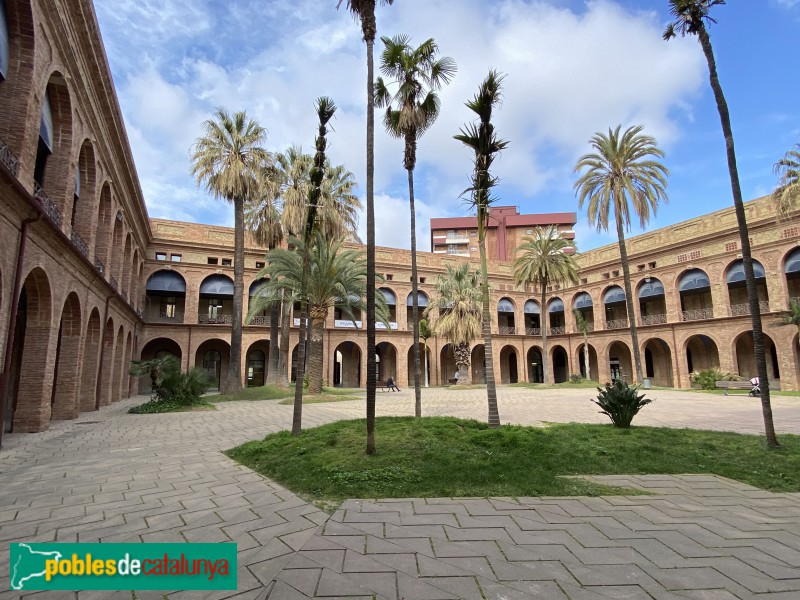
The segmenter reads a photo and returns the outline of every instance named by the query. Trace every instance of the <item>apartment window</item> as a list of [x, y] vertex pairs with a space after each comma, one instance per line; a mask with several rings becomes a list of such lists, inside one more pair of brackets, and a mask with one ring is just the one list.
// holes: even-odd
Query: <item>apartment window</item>
[[263, 269], [265, 267], [265, 263], [262, 261], [256, 261], [255, 263], [255, 267], [259, 269]]
[[216, 318], [222, 316], [223, 308], [223, 304], [222, 300], [218, 299], [213, 299], [209, 301], [209, 308], [208, 312], [209, 318]]
[[182, 258], [182, 255], [180, 254], [171, 254], [171, 256], [170, 258], [172, 262], [181, 262]]
[[166, 261], [167, 259], [167, 254], [164, 252], [156, 252], [155, 255], [156, 260]]
[[228, 258], [223, 258], [221, 263], [223, 267], [224, 266], [232, 266], [232, 259]]
[[460, 254], [460, 249], [458, 245], [454, 244], [448, 244], [447, 249], [447, 254]]
[[386, 281], [392, 281], [393, 279], [393, 274], [385, 274], [385, 277]]
[[174, 319], [176, 316], [176, 297], [163, 297], [161, 301], [160, 310], [160, 316], [163, 318], [167, 318]]
[[207, 264], [212, 265], [217, 265], [218, 263], [218, 258], [216, 257], [208, 257], [207, 262]]

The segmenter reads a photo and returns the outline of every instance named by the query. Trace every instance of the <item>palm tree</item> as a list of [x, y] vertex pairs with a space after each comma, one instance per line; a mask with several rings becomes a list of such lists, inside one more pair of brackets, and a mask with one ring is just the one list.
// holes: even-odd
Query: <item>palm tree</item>
[[788, 151], [785, 156], [776, 163], [774, 167], [775, 174], [779, 176], [779, 181], [778, 186], [773, 193], [773, 197], [778, 204], [780, 214], [785, 215], [795, 206], [800, 198], [800, 144], [796, 144], [794, 148]]
[[164, 397], [164, 392], [161, 386], [161, 382], [166, 374], [171, 373], [180, 372], [180, 364], [177, 358], [170, 354], [165, 355], [144, 361], [131, 361], [129, 372], [131, 376], [138, 377], [149, 376], [151, 383], [151, 391], [153, 396], [160, 399]]
[[389, 134], [404, 141], [404, 156], [403, 163], [408, 175], [411, 237], [411, 265], [415, 408], [415, 417], [421, 417], [421, 398], [420, 379], [418, 281], [416, 247], [414, 180], [418, 140], [434, 123], [440, 112], [440, 101], [436, 91], [449, 82], [456, 72], [456, 63], [449, 57], [436, 58], [438, 47], [432, 37], [416, 48], [411, 47], [409, 36], [399, 35], [393, 38], [381, 37], [385, 47], [381, 57], [381, 72], [398, 88], [394, 93], [390, 92], [389, 87], [381, 76], [377, 80], [376, 103], [379, 108], [385, 108], [384, 125]]
[[435, 284], [433, 296], [424, 314], [429, 319], [434, 309], [438, 309], [439, 315], [433, 325], [433, 333], [444, 336], [453, 346], [454, 357], [459, 374], [458, 381], [469, 381], [468, 369], [470, 362], [470, 344], [481, 335], [481, 305], [482, 301], [481, 276], [478, 272], [470, 272], [468, 263], [464, 263], [456, 267], [446, 265], [447, 273], [443, 276], [439, 276]]
[[585, 378], [591, 381], [590, 370], [589, 352], [588, 339], [589, 325], [583, 316], [580, 310], [576, 309], [573, 309], [573, 313], [578, 331], [583, 334], [584, 342], [584, 366]]
[[[778, 325], [787, 326], [793, 326], [797, 328], [799, 335], [800, 333], [800, 304], [797, 300], [791, 299], [789, 303], [789, 312], [781, 317], [781, 321]], [[798, 344], [800, 344], [800, 335], [798, 338]]]
[[728, 106], [717, 74], [716, 63], [706, 23], [716, 23], [709, 13], [711, 8], [725, 4], [725, 0], [669, 0], [670, 12], [676, 20], [668, 25], [663, 35], [664, 40], [675, 38], [678, 32], [683, 36], [696, 35], [699, 41], [708, 65], [710, 83], [716, 103], [725, 140], [728, 167], [733, 199], [740, 237], [742, 256], [751, 317], [757, 373], [760, 381], [762, 413], [765, 427], [765, 439], [768, 447], [776, 447], [780, 445], [776, 437], [771, 407], [769, 384], [764, 347], [763, 331], [757, 291], [753, 269], [750, 240], [738, 172], [733, 135]]
[[[376, 391], [375, 344], [375, 232], [374, 209], [374, 113], [375, 98], [374, 89], [374, 43], [377, 32], [375, 9], [378, 0], [338, 0], [337, 9], [344, 3], [354, 17], [360, 20], [363, 36], [367, 49], [367, 137], [366, 144], [367, 162], [366, 166], [367, 258], [367, 309], [366, 313], [367, 329], [367, 393], [366, 410], [367, 432], [367, 454], [373, 454], [375, 450], [374, 428]], [[381, 4], [391, 5], [394, 0], [380, 0]]]
[[423, 354], [424, 358], [423, 362], [424, 380], [424, 387], [429, 387], [428, 368], [428, 359], [427, 340], [434, 334], [427, 319], [423, 319], [419, 321], [419, 336], [423, 343]]
[[249, 119], [244, 111], [229, 115], [223, 108], [217, 108], [214, 118], [203, 123], [204, 135], [196, 140], [191, 157], [192, 165], [191, 171], [199, 185], [204, 185], [206, 189], [218, 199], [222, 199], [234, 204], [235, 228], [234, 289], [230, 360], [227, 375], [222, 387], [223, 393], [234, 393], [242, 390], [242, 330], [244, 258], [244, 202], [258, 194], [258, 172], [271, 159], [270, 155], [261, 145], [266, 139], [266, 132], [256, 121]]
[[666, 156], [657, 146], [654, 138], [642, 133], [643, 126], [628, 127], [620, 136], [621, 125], [613, 130], [609, 129], [608, 135], [598, 132], [589, 141], [595, 152], [581, 156], [575, 167], [575, 172], [586, 170], [574, 184], [580, 208], [588, 201], [588, 221], [600, 230], [608, 231], [610, 214], [613, 209], [623, 271], [628, 321], [630, 328], [637, 382], [643, 381], [643, 375], [634, 308], [629, 265], [624, 230], [631, 227], [631, 211], [638, 217], [639, 223], [643, 228], [649, 221], [651, 213], [655, 216], [659, 203], [668, 201], [666, 192], [668, 169], [657, 160]]
[[491, 71], [481, 84], [478, 92], [472, 100], [465, 105], [477, 115], [478, 123], [471, 123], [462, 127], [459, 135], [453, 136], [474, 151], [474, 171], [470, 186], [466, 191], [471, 194], [471, 204], [477, 213], [478, 235], [481, 265], [481, 283], [483, 314], [483, 334], [485, 346], [485, 369], [487, 385], [488, 421], [490, 427], [498, 427], [500, 422], [497, 404], [496, 384], [494, 376], [487, 260], [486, 253], [486, 228], [490, 207], [494, 200], [490, 191], [499, 181], [491, 175], [490, 169], [496, 155], [507, 146], [508, 142], [498, 139], [491, 121], [493, 108], [501, 101], [501, 88], [504, 77], [495, 71]]
[[343, 239], [355, 234], [358, 226], [358, 214], [363, 208], [362, 204], [353, 191], [357, 185], [353, 174], [342, 165], [334, 166], [326, 162], [324, 178], [322, 184], [318, 220], [318, 226], [326, 239]]
[[537, 227], [534, 231], [534, 236], [525, 236], [517, 249], [518, 256], [512, 265], [514, 283], [519, 286], [530, 284], [539, 288], [541, 295], [541, 308], [542, 358], [543, 380], [545, 384], [549, 383], [547, 332], [546, 312], [547, 287], [552, 284], [578, 283], [578, 267], [572, 255], [565, 252], [573, 243], [561, 237], [556, 226], [551, 225], [546, 228]]

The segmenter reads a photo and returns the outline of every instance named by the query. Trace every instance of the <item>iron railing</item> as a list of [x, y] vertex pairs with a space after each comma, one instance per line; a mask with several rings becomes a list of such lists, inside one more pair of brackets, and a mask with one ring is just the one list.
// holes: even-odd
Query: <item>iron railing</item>
[[526, 328], [525, 331], [526, 335], [531, 336], [540, 336], [541, 334], [541, 328]]
[[198, 316], [198, 324], [232, 324], [233, 315], [219, 315], [213, 316], [202, 314]]
[[0, 138], [0, 160], [12, 174], [16, 177], [18, 172], [19, 163], [19, 159], [12, 151], [2, 138]]
[[[586, 328], [587, 332], [593, 332], [595, 329], [594, 322], [586, 322]], [[583, 331], [576, 325], [574, 326], [573, 327], [573, 332], [576, 333], [583, 333]]]
[[515, 327], [513, 326], [499, 326], [499, 334], [502, 335], [514, 335], [515, 333]]
[[248, 325], [259, 326], [271, 326], [271, 316], [254, 316]]
[[706, 309], [700, 309], [684, 311], [681, 312], [681, 320], [685, 322], [688, 321], [693, 321], [710, 319], [714, 319], [713, 308], [708, 308]]
[[628, 319], [615, 319], [611, 320], [605, 320], [605, 330], [612, 330], [623, 329], [628, 328]]
[[34, 196], [40, 205], [44, 213], [60, 228], [62, 227], [63, 218], [60, 209], [49, 198], [42, 187], [38, 182], [34, 182]]
[[94, 260], [94, 265], [97, 271], [102, 275], [105, 273], [105, 266], [103, 262], [97, 257], [95, 257]]
[[[730, 306], [730, 316], [734, 317], [737, 316], [747, 316], [751, 315], [749, 303], [744, 304], [738, 304]], [[769, 302], [767, 301], [759, 301], [759, 308], [761, 314], [770, 312]]]
[[549, 335], [562, 335], [566, 333], [566, 329], [564, 325], [559, 327], [551, 327], [549, 330]]
[[72, 231], [71, 236], [71, 242], [81, 254], [88, 258], [89, 252], [88, 244], [82, 238], [76, 231]]
[[641, 317], [642, 325], [648, 325], [667, 324], [667, 314], [656, 314], [654, 315], [645, 315]]

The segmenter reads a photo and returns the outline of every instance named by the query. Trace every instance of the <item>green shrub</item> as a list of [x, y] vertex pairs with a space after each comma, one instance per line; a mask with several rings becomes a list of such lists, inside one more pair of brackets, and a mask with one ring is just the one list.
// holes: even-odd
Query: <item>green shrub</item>
[[569, 375], [569, 382], [572, 383], [580, 383], [584, 381], [584, 377], [579, 373], [574, 373]]
[[652, 399], [646, 399], [644, 394], [638, 396], [639, 386], [630, 386], [625, 382], [618, 379], [612, 384], [606, 384], [604, 388], [597, 388], [599, 393], [596, 400], [590, 400], [602, 408], [601, 413], [608, 415], [615, 427], [624, 428], [629, 428], [634, 417], [641, 408], [652, 402]]
[[716, 389], [716, 381], [741, 381], [742, 377], [737, 374], [726, 372], [722, 372], [715, 368], [710, 369], [705, 369], [698, 372], [694, 372], [690, 374], [691, 382], [697, 384], [701, 389], [710, 390]]
[[188, 372], [184, 373], [179, 372], [173, 372], [165, 373], [161, 381], [161, 392], [163, 401], [172, 402], [180, 405], [187, 406], [197, 403], [208, 388], [208, 380], [204, 371], [196, 368], [191, 368]]

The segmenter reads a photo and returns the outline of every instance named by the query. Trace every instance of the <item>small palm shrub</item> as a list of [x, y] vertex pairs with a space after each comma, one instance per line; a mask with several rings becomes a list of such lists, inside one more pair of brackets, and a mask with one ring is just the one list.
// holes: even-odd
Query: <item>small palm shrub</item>
[[701, 389], [708, 390], [715, 390], [717, 381], [739, 381], [743, 379], [737, 374], [726, 372], [722, 372], [715, 368], [711, 368], [691, 373], [690, 376], [692, 383], [697, 384]]
[[639, 386], [630, 386], [622, 380], [617, 380], [611, 384], [606, 384], [604, 388], [597, 387], [599, 393], [596, 400], [590, 400], [601, 408], [601, 413], [608, 415], [614, 426], [621, 428], [629, 428], [634, 417], [643, 407], [652, 402], [652, 400], [638, 394]]
[[569, 375], [569, 382], [572, 383], [580, 383], [584, 381], [584, 377], [579, 373], [574, 373]]
[[203, 394], [207, 391], [209, 384], [205, 371], [197, 368], [192, 368], [184, 374], [179, 371], [165, 374], [161, 382], [162, 393], [161, 400], [165, 402], [169, 402], [184, 406], [189, 406], [198, 403]]

